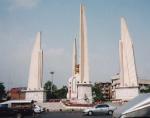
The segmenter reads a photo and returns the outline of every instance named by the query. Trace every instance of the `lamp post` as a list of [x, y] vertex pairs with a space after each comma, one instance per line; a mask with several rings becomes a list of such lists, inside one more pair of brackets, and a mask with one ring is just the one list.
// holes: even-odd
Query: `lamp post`
[[54, 78], [53, 74], [54, 76], [54, 71], [52, 71], [50, 72], [52, 81], [51, 82], [51, 95], [52, 93], [53, 81], [53, 76]]

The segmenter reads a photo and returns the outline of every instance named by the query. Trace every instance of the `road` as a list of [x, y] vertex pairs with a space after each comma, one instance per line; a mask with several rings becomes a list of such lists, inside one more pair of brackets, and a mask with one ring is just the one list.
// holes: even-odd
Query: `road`
[[[113, 117], [108, 115], [104, 115], [90, 116], [86, 116], [84, 115], [80, 112], [46, 112], [48, 113], [43, 113], [35, 116], [35, 118], [111, 118]], [[32, 117], [23, 117], [26, 118], [34, 118]]]

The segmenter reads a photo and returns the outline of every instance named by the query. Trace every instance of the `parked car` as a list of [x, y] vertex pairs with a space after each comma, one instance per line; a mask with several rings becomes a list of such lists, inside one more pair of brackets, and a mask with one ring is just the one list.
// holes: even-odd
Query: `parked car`
[[150, 117], [150, 93], [146, 93], [148, 94], [141, 94], [135, 98], [121, 106], [122, 107], [119, 107], [115, 110], [113, 114], [113, 118], [122, 118], [133, 117], [137, 118], [136, 117], [146, 118], [144, 117]]
[[106, 104], [101, 104], [97, 105], [91, 108], [86, 109], [82, 112], [86, 115], [90, 115], [97, 114], [107, 114], [112, 115], [114, 110], [116, 109], [116, 107]]
[[34, 111], [35, 113], [39, 113], [44, 112], [44, 108], [42, 108], [42, 107], [38, 105], [34, 105]]
[[17, 118], [22, 118], [24, 116], [29, 115], [33, 115], [34, 113], [33, 109], [33, 105], [32, 101], [22, 100], [11, 100], [9, 101], [5, 101], [7, 102], [0, 103], [0, 117], [4, 117], [11, 116]]

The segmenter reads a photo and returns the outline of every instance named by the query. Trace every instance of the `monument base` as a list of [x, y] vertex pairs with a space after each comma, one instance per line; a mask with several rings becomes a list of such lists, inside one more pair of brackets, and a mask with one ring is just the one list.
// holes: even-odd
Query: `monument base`
[[79, 104], [92, 104], [92, 91], [91, 87], [92, 89], [92, 84], [80, 83], [78, 84], [77, 85], [77, 96], [76, 103]]
[[42, 102], [46, 101], [46, 92], [43, 90], [29, 90], [25, 91], [26, 93], [26, 100], [33, 100], [38, 102]]
[[118, 87], [120, 88], [116, 88], [115, 93], [115, 98], [118, 99], [122, 100], [123, 101], [128, 101], [134, 98], [139, 95], [139, 88], [137, 87]]

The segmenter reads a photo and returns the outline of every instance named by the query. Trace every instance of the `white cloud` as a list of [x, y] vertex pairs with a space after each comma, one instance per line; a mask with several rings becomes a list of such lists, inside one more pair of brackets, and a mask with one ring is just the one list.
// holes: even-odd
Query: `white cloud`
[[8, 9], [12, 10], [20, 8], [30, 9], [35, 7], [39, 4], [40, 0], [11, 0], [10, 3], [11, 1], [10, 6], [10, 8]]

